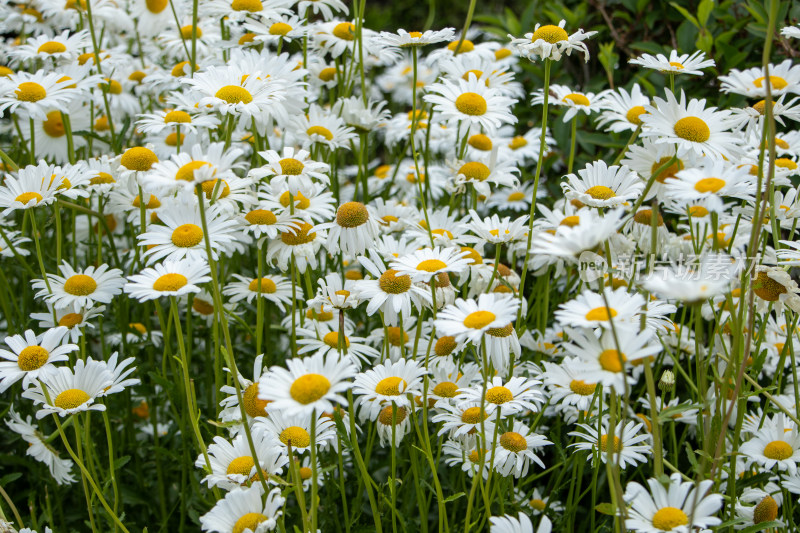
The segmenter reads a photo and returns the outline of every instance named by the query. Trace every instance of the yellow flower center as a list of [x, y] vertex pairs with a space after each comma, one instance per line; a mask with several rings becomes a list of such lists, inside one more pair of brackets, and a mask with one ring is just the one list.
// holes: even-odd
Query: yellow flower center
[[93, 278], [89, 276], [81, 274], [77, 274], [72, 276], [65, 281], [64, 288], [65, 292], [77, 296], [85, 296], [93, 293], [97, 289], [97, 284]]
[[568, 34], [563, 28], [553, 25], [545, 25], [538, 28], [532, 35], [531, 41], [534, 42], [540, 39], [552, 44], [568, 40]]
[[365, 205], [359, 202], [352, 201], [341, 205], [337, 210], [336, 221], [339, 226], [346, 228], [352, 228], [360, 226], [366, 223], [369, 218], [369, 214]]
[[43, 129], [48, 136], [54, 138], [58, 138], [64, 136], [65, 130], [60, 111], [51, 111], [47, 113], [47, 117], [42, 124]]
[[[465, 53], [470, 52], [474, 50], [474, 43], [468, 39], [464, 39], [459, 49], [459, 53]], [[456, 40], [449, 43], [447, 47], [450, 52], [455, 52], [459, 42], [460, 41]]]
[[62, 409], [73, 409], [82, 405], [88, 401], [90, 397], [85, 391], [78, 389], [67, 389], [56, 396], [54, 403], [55, 406]]
[[234, 459], [228, 465], [226, 472], [227, 475], [237, 474], [249, 477], [251, 471], [255, 464], [251, 456], [242, 456]]
[[129, 170], [138, 171], [148, 171], [158, 160], [158, 158], [154, 152], [147, 148], [143, 147], [135, 147], [127, 149], [120, 159], [120, 164]]
[[277, 35], [284, 36], [288, 34], [293, 28], [289, 24], [282, 22], [278, 22], [271, 25], [268, 31], [270, 35]]
[[513, 395], [509, 389], [503, 386], [496, 386], [486, 391], [486, 401], [490, 403], [500, 405], [512, 400], [513, 399]]
[[409, 341], [409, 334], [398, 327], [393, 327], [391, 326], [387, 328], [388, 333], [387, 337], [389, 344], [393, 346], [401, 346]]
[[480, 116], [485, 114], [487, 110], [487, 103], [483, 96], [473, 92], [465, 92], [458, 96], [455, 102], [455, 106], [460, 113], [471, 116]]
[[380, 277], [378, 282], [381, 290], [390, 294], [401, 294], [407, 292], [411, 286], [411, 280], [409, 276], [405, 275], [397, 276], [397, 270], [391, 269], [387, 269]]
[[331, 131], [323, 126], [316, 125], [309, 128], [306, 133], [310, 136], [314, 135], [318, 135], [323, 137], [329, 141], [333, 140], [333, 135]]
[[778, 505], [775, 499], [771, 496], [767, 495], [756, 505], [753, 511], [753, 523], [758, 524], [771, 521], [776, 520], [778, 515]]
[[[339, 346], [339, 339], [337, 331], [331, 331], [323, 336], [323, 342], [328, 346], [337, 350]], [[344, 346], [348, 349], [350, 345], [350, 340], [344, 335]]]
[[480, 162], [468, 162], [461, 166], [457, 173], [463, 175], [468, 179], [478, 181], [483, 181], [487, 179], [491, 172], [488, 166]]
[[482, 329], [492, 322], [497, 318], [495, 314], [489, 311], [482, 310], [471, 313], [464, 318], [463, 325], [468, 328], [475, 329]]
[[538, 511], [542, 511], [544, 510], [546, 506], [546, 502], [541, 499], [539, 499], [535, 498], [528, 501], [529, 505], [534, 509]]
[[776, 167], [790, 169], [788, 170], [793, 170], [797, 169], [797, 163], [791, 159], [787, 158], [776, 158], [775, 163]]
[[423, 32], [413, 31], [408, 33], [411, 38], [418, 39], [422, 37], [422, 33]]
[[260, 284], [258, 279], [253, 279], [250, 283], [248, 287], [250, 291], [255, 292], [259, 292], [259, 288], [261, 293], [275, 293], [277, 289], [276, 284], [270, 279], [265, 277], [260, 279]]
[[455, 383], [449, 382], [441, 382], [434, 387], [432, 393], [436, 396], [444, 398], [454, 398], [457, 394], [458, 387]]
[[507, 57], [509, 57], [512, 53], [509, 49], [505, 48], [501, 48], [497, 50], [496, 50], [494, 54], [497, 61], [504, 59]]
[[330, 382], [325, 376], [314, 373], [310, 373], [299, 377], [293, 382], [290, 388], [290, 394], [293, 399], [299, 403], [306, 405], [310, 404], [320, 399], [327, 393], [331, 386]]
[[[493, 328], [489, 328], [485, 331], [488, 335], [499, 338], [505, 338], [510, 336], [513, 332], [513, 325], [514, 324], [510, 323], [503, 327]], [[505, 288], [507, 287], [500, 285]]]
[[462, 422], [469, 424], [479, 424], [481, 420], [485, 420], [489, 415], [484, 411], [482, 418], [481, 415], [481, 407], [470, 407], [463, 411], [461, 418]]
[[252, 512], [244, 515], [237, 520], [233, 526], [232, 533], [242, 533], [246, 530], [255, 531], [260, 523], [265, 521], [268, 519], [265, 515], [258, 513]]
[[446, 356], [453, 352], [457, 346], [455, 341], [455, 337], [451, 336], [444, 336], [438, 339], [434, 347], [434, 351], [437, 356], [442, 357]]
[[515, 136], [509, 144], [509, 149], [516, 150], [528, 145], [528, 141], [524, 137], [520, 136]]
[[61, 317], [58, 321], [58, 325], [67, 327], [71, 328], [79, 324], [83, 321], [83, 315], [79, 313], [68, 313]]
[[190, 181], [194, 180], [194, 171], [204, 166], [213, 166], [209, 163], [204, 161], [196, 160], [185, 164], [179, 168], [175, 175], [175, 180]]
[[658, 510], [653, 516], [652, 521], [653, 527], [665, 531], [670, 531], [679, 526], [684, 526], [688, 524], [688, 516], [680, 509], [673, 507], [665, 507]]
[[319, 79], [325, 82], [329, 82], [335, 78], [337, 72], [335, 67], [326, 67], [321, 70], [318, 75]]
[[44, 43], [37, 49], [37, 53], [55, 54], [64, 52], [68, 49], [66, 47], [63, 43], [56, 41], [49, 41]]
[[259, 387], [257, 381], [248, 386], [243, 393], [242, 401], [245, 408], [246, 413], [253, 418], [261, 416], [266, 418], [267, 414], [265, 409], [269, 401], [258, 399]]
[[489, 151], [493, 148], [493, 144], [490, 138], [484, 134], [476, 134], [469, 137], [468, 144], [474, 148], [483, 151]]
[[189, 248], [198, 245], [203, 239], [204, 234], [201, 228], [194, 224], [188, 223], [177, 227], [173, 232], [171, 238], [171, 242], [176, 246], [182, 248]]
[[146, 6], [149, 11], [155, 14], [161, 13], [166, 7], [168, 3], [168, 0], [145, 0]]
[[[150, 195], [147, 203], [145, 207], [147, 209], [153, 209], [157, 208], [161, 206], [159, 199], [154, 195]], [[141, 204], [141, 198], [137, 195], [134, 199], [132, 203], [133, 207], [139, 208]]]
[[[228, 184], [225, 180], [214, 179], [205, 181], [201, 184], [201, 188], [207, 199], [211, 199], [216, 188], [218, 191], [218, 198], [223, 198], [227, 197], [230, 193], [230, 188]], [[221, 181], [221, 185], [217, 188], [217, 183]]]
[[646, 113], [646, 112], [643, 106], [634, 106], [626, 113], [626, 118], [629, 122], [638, 126], [642, 124], [641, 115]]
[[791, 458], [793, 455], [794, 451], [791, 445], [784, 441], [777, 440], [771, 442], [766, 445], [763, 451], [764, 456], [772, 460], [781, 461]]
[[171, 70], [171, 75], [174, 77], [181, 77], [185, 75], [186, 71], [185, 69], [188, 64], [189, 66], [189, 61], [183, 61], [176, 64]]
[[[310, 200], [305, 197], [302, 192], [298, 192], [298, 195], [294, 196], [295, 208], [303, 210], [310, 208]], [[283, 207], [288, 207], [291, 202], [291, 197], [289, 191], [285, 191], [285, 192], [281, 194], [279, 200]]]
[[7, 77], [14, 73], [10, 68], [4, 66], [0, 66], [0, 77]]
[[35, 199], [37, 204], [43, 199], [42, 195], [36, 192], [26, 192], [17, 196], [15, 199], [16, 202], [20, 202], [24, 205], [27, 205], [30, 201]]
[[188, 281], [186, 277], [181, 274], [175, 273], [170, 273], [160, 276], [153, 284], [153, 289], [160, 292], [174, 292], [187, 285]]
[[[180, 29], [181, 35], [184, 40], [192, 38], [193, 29], [193, 25], [185, 25]], [[195, 34], [197, 38], [202, 37], [203, 33], [201, 28], [197, 27]]]
[[[659, 174], [656, 178], [659, 183], [664, 183], [669, 178], [674, 178], [679, 171], [685, 169], [682, 160], [678, 159]], [[656, 173], [660, 168], [671, 160], [671, 157], [661, 157], [658, 161], [654, 162], [651, 168], [651, 175]]]
[[245, 216], [245, 218], [250, 225], [272, 225], [277, 222], [277, 218], [272, 211], [263, 209], [258, 209], [248, 212]]
[[694, 187], [697, 192], [704, 193], [716, 193], [725, 186], [726, 182], [720, 178], [712, 177], [704, 178], [695, 183]]
[[250, 92], [241, 86], [232, 85], [228, 85], [221, 88], [215, 93], [215, 97], [225, 101], [229, 104], [237, 104], [241, 103], [248, 104], [252, 102], [253, 98]]
[[231, 8], [236, 11], [259, 12], [263, 10], [263, 6], [261, 0], [233, 0], [231, 4]]
[[399, 377], [394, 376], [385, 378], [378, 382], [375, 388], [375, 392], [384, 396], [396, 396], [401, 394], [407, 388], [407, 382]]
[[[602, 452], [608, 452], [608, 447], [609, 435], [601, 435], [599, 442], [599, 447]], [[620, 452], [622, 449], [622, 443], [620, 439], [615, 435], [613, 439], [613, 452], [616, 453]]]
[[21, 82], [15, 91], [18, 100], [26, 102], [36, 102], [44, 99], [47, 95], [45, 88], [40, 84], [33, 82]]
[[[471, 69], [473, 70], [468, 70], [462, 75], [462, 79], [466, 81], [468, 81], [470, 76], [468, 75], [472, 74], [474, 75], [476, 79], [480, 79], [483, 75], [483, 71], [475, 69]], [[488, 86], [488, 80], [486, 80], [487, 84]]]
[[180, 110], [173, 110], [165, 114], [164, 121], [166, 123], [192, 123], [191, 115], [184, 111]]
[[417, 266], [415, 270], [429, 272], [431, 273], [436, 272], [447, 267], [446, 263], [438, 259], [429, 259], [421, 261]]
[[286, 175], [299, 175], [303, 172], [304, 164], [300, 161], [294, 158], [283, 158], [279, 162], [281, 169], [281, 174]]
[[610, 372], [621, 372], [623, 369], [623, 363], [627, 361], [625, 355], [614, 349], [606, 349], [598, 357], [598, 361], [603, 369]]
[[787, 288], [782, 284], [768, 276], [767, 272], [761, 271], [754, 282], [753, 287], [755, 294], [765, 301], [769, 301], [771, 302], [778, 301], [781, 295], [787, 293]]
[[288, 232], [281, 233], [281, 241], [285, 244], [291, 246], [300, 245], [312, 242], [316, 237], [316, 233], [314, 232], [309, 233], [312, 227], [308, 222], [303, 222], [295, 234]]
[[[784, 78], [777, 76], [769, 76], [769, 81], [770, 85], [773, 90], [779, 90], [783, 89], [787, 87], [788, 83]], [[759, 77], [752, 82], [758, 88], [762, 88], [767, 77]]]
[[592, 308], [585, 316], [585, 319], [589, 321], [608, 321], [609, 319], [614, 317], [618, 314], [616, 310], [612, 308], [602, 307]]
[[565, 96], [562, 101], [566, 103], [571, 102], [576, 105], [586, 106], [590, 106], [590, 101], [585, 95], [577, 93], [572, 93]]
[[511, 431], [513, 432], [507, 432], [501, 435], [499, 441], [502, 447], [512, 452], [516, 453], [521, 451], [527, 449], [527, 442], [524, 436], [518, 433]]
[[669, 62], [669, 65], [679, 70], [683, 70], [684, 68], [684, 66], [679, 62]]
[[706, 142], [710, 137], [710, 129], [706, 122], [697, 117], [690, 116], [679, 119], [674, 126], [674, 131], [677, 136], [688, 141], [700, 143]]
[[355, 27], [353, 23], [347, 22], [343, 22], [336, 25], [332, 31], [333, 35], [340, 39], [348, 41], [353, 41], [355, 37]]
[[[382, 424], [386, 426], [398, 425], [406, 419], [407, 413], [406, 408], [389, 405], [383, 408], [379, 414], [378, 420]], [[392, 423], [394, 418], [394, 424]]]
[[607, 200], [616, 196], [614, 192], [611, 188], [601, 185], [596, 185], [586, 190], [586, 194], [597, 200]]
[[23, 349], [19, 354], [17, 364], [20, 369], [27, 372], [39, 369], [47, 363], [49, 356], [49, 352], [40, 346], [36, 345], [37, 346], [29, 346]]
[[577, 379], [573, 379], [569, 385], [570, 390], [576, 394], [584, 396], [589, 396], [593, 395], [596, 389], [597, 385], [596, 383], [588, 383], [583, 380]]

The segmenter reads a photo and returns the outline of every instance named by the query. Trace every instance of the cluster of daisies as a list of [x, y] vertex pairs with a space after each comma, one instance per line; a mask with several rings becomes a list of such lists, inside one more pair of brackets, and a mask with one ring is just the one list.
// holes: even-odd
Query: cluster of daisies
[[[666, 88], [649, 95], [637, 82], [595, 93], [549, 81], [562, 61], [589, 61], [592, 32], [568, 31], [562, 21], [501, 42], [478, 30], [372, 32], [341, 0], [80, 0], [1, 3], [2, 57], [0, 68], [0, 311], [0, 404], [9, 431], [4, 446], [45, 465], [55, 485], [82, 485], [88, 507], [78, 521], [48, 509], [41, 527], [126, 531], [193, 520], [204, 531], [222, 533], [406, 528], [544, 532], [594, 526], [643, 532], [696, 531], [718, 526], [792, 528], [800, 481], [800, 397], [795, 348], [800, 330], [800, 290], [790, 271], [800, 260], [795, 234], [800, 216], [800, 67], [790, 59], [709, 77], [716, 64], [702, 52], [635, 57], [630, 66], [662, 79]], [[127, 500], [142, 475], [124, 473], [134, 449], [153, 449], [159, 487], [149, 505]], [[23, 499], [7, 488], [0, 523], [24, 530]], [[589, 162], [576, 142], [579, 129], [601, 131], [611, 141]], [[691, 95], [699, 77], [739, 104], [722, 109]], [[548, 118], [571, 124], [571, 143], [559, 147], [547, 127]], [[178, 462], [180, 485], [161, 479], [167, 449]], [[521, 75], [525, 63], [543, 67], [545, 83]], [[46, 490], [26, 476], [35, 501], [49, 501]], [[800, 28], [786, 27], [779, 38], [800, 38]], [[521, 112], [542, 119], [517, 124]], [[43, 519], [30, 503], [34, 526]]]

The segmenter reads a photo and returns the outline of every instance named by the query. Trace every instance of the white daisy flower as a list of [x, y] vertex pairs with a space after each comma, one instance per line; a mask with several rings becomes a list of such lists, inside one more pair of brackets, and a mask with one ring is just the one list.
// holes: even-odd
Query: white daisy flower
[[650, 99], [642, 93], [639, 83], [634, 83], [629, 94], [625, 89], [620, 87], [613, 90], [609, 89], [598, 94], [602, 110], [597, 121], [597, 127], [605, 127], [606, 131], [617, 133], [627, 131], [634, 131], [642, 124], [641, 117], [646, 112], [644, 106], [650, 105]]
[[446, 120], [454, 124], [461, 122], [467, 125], [467, 130], [473, 125], [492, 133], [504, 124], [513, 124], [517, 122], [517, 118], [511, 114], [510, 108], [517, 101], [503, 95], [499, 90], [487, 87], [483, 81], [479, 81], [471, 72], [468, 80], [458, 79], [455, 84], [447, 80], [431, 85], [428, 90], [430, 92], [423, 97], [425, 101], [434, 105], [434, 111], [439, 114]]
[[249, 278], [236, 274], [231, 275], [236, 281], [226, 283], [223, 289], [223, 295], [227, 296], [230, 302], [235, 303], [245, 300], [251, 304], [255, 298], [261, 297], [275, 304], [280, 311], [284, 311], [284, 305], [291, 305], [292, 295], [292, 286], [291, 282], [282, 276], [272, 275], [266, 275], [261, 278]]
[[[255, 427], [261, 429], [278, 441], [271, 444], [280, 448], [281, 453], [288, 453], [290, 444], [294, 453], [300, 454], [310, 450], [312, 445], [311, 436], [312, 412], [298, 412], [291, 414], [277, 407], [270, 405], [267, 410], [268, 414], [266, 418], [257, 418], [254, 424]], [[335, 426], [333, 420], [323, 414], [317, 414], [315, 429], [315, 441], [313, 445], [320, 447], [335, 439]]]
[[40, 373], [38, 382], [32, 387], [25, 390], [22, 394], [24, 398], [32, 400], [34, 405], [41, 406], [36, 414], [36, 418], [40, 419], [52, 414], [57, 414], [61, 417], [65, 417], [75, 413], [92, 410], [105, 411], [107, 407], [101, 403], [95, 403], [96, 398], [102, 395], [105, 389], [113, 384], [113, 376], [104, 363], [92, 360], [85, 361], [78, 359], [73, 370], [68, 367], [48, 367]]
[[[278, 445], [275, 436], [259, 426], [255, 426], [251, 433], [253, 445], [259, 465], [257, 469], [247, 437], [242, 433], [229, 441], [219, 436], [214, 437], [213, 443], [209, 445], [207, 450], [211, 471], [201, 482], [207, 483], [209, 488], [219, 487], [225, 490], [230, 490], [244, 485], [257, 484], [262, 472], [266, 474], [266, 481], [273, 484], [272, 477], [282, 475], [283, 467], [288, 464], [289, 459]], [[194, 464], [198, 468], [206, 468], [206, 458], [201, 453]]]
[[90, 307], [97, 303], [109, 304], [116, 295], [121, 293], [125, 282], [120, 269], [110, 269], [107, 264], [102, 264], [98, 267], [91, 266], [81, 270], [75, 270], [65, 261], [58, 267], [62, 275], [47, 274], [49, 285], [42, 279], [32, 279], [32, 287], [39, 290], [35, 296], [60, 309], [71, 307], [79, 308]]
[[444, 308], [438, 313], [435, 323], [436, 330], [444, 335], [454, 336], [457, 342], [466, 340], [479, 347], [483, 335], [492, 329], [503, 329], [515, 320], [519, 304], [519, 300], [508, 294], [487, 293], [479, 295], [478, 300], [470, 300], [457, 299], [454, 304]]
[[714, 481], [706, 479], [697, 483], [690, 481], [683, 482], [680, 473], [673, 473], [666, 488], [658, 479], [648, 479], [649, 490], [636, 482], [628, 482], [623, 498], [630, 505], [625, 523], [625, 527], [638, 533], [687, 532], [697, 529], [707, 529], [723, 522], [714, 515], [722, 505], [724, 499], [718, 494], [708, 494]]
[[422, 289], [419, 285], [412, 283], [411, 277], [406, 274], [399, 275], [397, 270], [386, 267], [378, 254], [373, 254], [373, 261], [365, 256], [358, 257], [358, 262], [375, 278], [355, 281], [352, 290], [357, 293], [360, 300], [368, 302], [366, 311], [369, 316], [373, 315], [380, 310], [383, 314], [383, 319], [391, 326], [397, 326], [399, 317], [406, 323], [412, 318], [412, 304], [419, 310], [426, 303], [430, 304], [431, 298], [429, 291]]
[[608, 462], [608, 456], [624, 470], [629, 465], [634, 467], [639, 463], [644, 463], [648, 461], [647, 456], [652, 454], [652, 449], [649, 443], [650, 435], [646, 432], [640, 432], [645, 424], [631, 421], [626, 422], [622, 421], [618, 422], [614, 429], [613, 441], [611, 440], [608, 419], [604, 418], [598, 432], [597, 424], [577, 424], [583, 431], [573, 431], [568, 434], [583, 440], [585, 442], [577, 442], [570, 445], [575, 450], [592, 450], [592, 465], [597, 464], [597, 456], [604, 463]]
[[261, 167], [250, 170], [249, 175], [257, 179], [261, 179], [265, 177], [270, 177], [269, 181], [270, 187], [276, 190], [288, 190], [290, 194], [296, 197], [302, 192], [310, 196], [312, 192], [311, 181], [315, 180], [325, 185], [330, 185], [328, 174], [331, 167], [326, 163], [312, 160], [308, 151], [304, 150], [297, 150], [292, 147], [284, 147], [282, 152], [272, 150], [259, 152], [259, 155], [268, 162]]
[[705, 59], [705, 53], [701, 51], [696, 51], [691, 54], [680, 54], [675, 50], [671, 50], [668, 57], [662, 54], [658, 54], [655, 56], [648, 54], [644, 54], [638, 58], [630, 59], [628, 63], [650, 69], [657, 70], [662, 73], [695, 75], [702, 76], [703, 74], [702, 69], [714, 67], [715, 63], [713, 59]]
[[645, 106], [646, 114], [642, 115], [643, 128], [640, 135], [645, 138], [654, 137], [656, 143], [667, 143], [677, 146], [679, 156], [687, 152], [718, 158], [732, 158], [741, 153], [741, 139], [729, 131], [733, 125], [730, 111], [710, 107], [706, 108], [706, 100], [691, 99], [687, 105], [685, 93], [681, 90], [681, 97], [679, 102], [670, 91], [666, 91], [666, 101], [655, 96], [653, 105]]
[[[193, 261], [207, 261], [207, 256], [202, 222], [198, 204], [176, 201], [170, 203], [168, 207], [159, 212], [159, 219], [164, 225], [151, 225], [146, 232], [137, 236], [140, 246], [148, 247], [144, 254], [150, 263], [163, 259], [174, 261], [185, 259]], [[240, 233], [238, 224], [217, 204], [207, 206], [205, 213], [210, 247], [213, 260], [217, 260], [220, 254], [229, 255]]]
[[128, 277], [129, 282], [124, 286], [125, 293], [141, 302], [166, 296], [181, 297], [190, 293], [197, 293], [202, 290], [198, 285], [212, 281], [209, 276], [210, 270], [207, 264], [203, 261], [183, 260], [178, 261], [166, 260], [164, 262], [145, 269], [139, 273]]
[[623, 286], [614, 290], [606, 287], [603, 295], [587, 289], [575, 298], [559, 306], [555, 313], [556, 321], [563, 326], [590, 328], [601, 327], [609, 328], [611, 319], [617, 328], [624, 326], [637, 326], [640, 312], [645, 303], [644, 298], [638, 293], [629, 293]]
[[277, 366], [271, 367], [269, 371], [261, 376], [259, 383], [259, 399], [273, 402], [271, 409], [278, 409], [289, 414], [318, 412], [316, 413], [332, 412], [335, 403], [346, 404], [346, 399], [340, 394], [350, 388], [350, 384], [347, 380], [355, 375], [354, 365], [349, 357], [341, 358], [317, 354], [310, 357], [289, 359], [285, 361], [288, 369]]
[[60, 457], [57, 451], [48, 443], [46, 439], [33, 424], [30, 414], [24, 419], [17, 413], [12, 406], [5, 422], [9, 429], [20, 436], [28, 445], [25, 453], [47, 466], [52, 476], [59, 485], [75, 484], [76, 480], [71, 471], [73, 463], [70, 459]]
[[375, 420], [384, 406], [393, 404], [399, 407], [406, 407], [411, 405], [408, 395], [418, 395], [422, 393], [422, 376], [426, 374], [426, 370], [413, 360], [400, 359], [396, 362], [388, 361], [374, 367], [356, 375], [353, 385], [353, 391], [357, 396], [356, 405], [360, 410], [361, 418]]
[[513, 424], [509, 430], [499, 435], [498, 440], [499, 445], [496, 449], [494, 459], [494, 468], [502, 476], [512, 475], [517, 478], [527, 475], [531, 462], [538, 464], [541, 468], [545, 468], [545, 464], [535, 453], [536, 449], [553, 443], [543, 436], [531, 432], [530, 428], [518, 420], [514, 420]]
[[237, 488], [227, 493], [223, 499], [219, 500], [211, 510], [200, 518], [202, 530], [214, 533], [262, 533], [275, 529], [278, 519], [282, 514], [284, 499], [281, 495], [281, 489], [275, 488], [266, 495], [266, 499], [262, 502], [263, 490], [259, 484], [247, 489]]
[[49, 330], [37, 337], [32, 330], [26, 330], [23, 335], [16, 335], [5, 337], [4, 342], [12, 351], [0, 350], [0, 357], [6, 361], [0, 361], [0, 392], [4, 392], [22, 378], [23, 390], [36, 381], [45, 369], [54, 368], [53, 363], [70, 360], [68, 354], [78, 350], [78, 345], [62, 343], [64, 338], [68, 331], [67, 327], [57, 327]]
[[625, 166], [614, 165], [609, 167], [602, 159], [589, 164], [583, 169], [578, 171], [578, 175], [569, 174], [561, 185], [567, 199], [575, 200], [592, 207], [614, 207], [639, 197], [644, 188], [644, 184], [635, 173]]
[[589, 59], [589, 50], [583, 41], [595, 35], [597, 31], [584, 32], [582, 28], [570, 36], [564, 28], [567, 21], [562, 19], [557, 26], [536, 24], [534, 32], [525, 34], [523, 39], [517, 39], [510, 35], [511, 45], [517, 49], [521, 55], [529, 59], [539, 58], [559, 61], [564, 53], [569, 56], [574, 51], [583, 54], [586, 63]]

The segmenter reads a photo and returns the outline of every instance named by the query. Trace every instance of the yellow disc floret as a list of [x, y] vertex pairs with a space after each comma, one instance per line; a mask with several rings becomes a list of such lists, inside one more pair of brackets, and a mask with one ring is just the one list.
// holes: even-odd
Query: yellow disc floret
[[299, 377], [293, 382], [290, 388], [290, 396], [296, 401], [304, 405], [310, 404], [320, 399], [327, 393], [331, 386], [330, 382], [325, 376], [314, 373], [310, 373]]

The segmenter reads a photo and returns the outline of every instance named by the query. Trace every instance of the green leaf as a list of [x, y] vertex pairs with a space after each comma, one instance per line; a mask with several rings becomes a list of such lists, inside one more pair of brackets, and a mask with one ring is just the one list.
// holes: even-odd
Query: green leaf
[[600, 513], [605, 515], [612, 516], [616, 516], [616, 507], [612, 503], [607, 502], [601, 503], [596, 505], [595, 510]]
[[674, 2], [670, 2], [670, 5], [680, 12], [686, 20], [690, 21], [693, 25], [699, 29], [701, 28], [701, 25], [697, 19], [687, 10]]
[[710, 14], [714, 7], [714, 0], [702, 0], [698, 7], [697, 15], [697, 19], [701, 26], [705, 28], [707, 22]]
[[114, 469], [117, 470], [121, 468], [129, 462], [132, 456], [126, 455], [119, 458], [114, 461]]
[[764, 522], [750, 526], [741, 530], [740, 529], [740, 533], [754, 533], [784, 526], [780, 521], [774, 520], [775, 521]]
[[22, 476], [22, 473], [18, 472], [14, 472], [6, 475], [1, 478], [0, 479], [0, 486], [6, 486], [10, 483], [14, 481]]
[[454, 501], [463, 496], [465, 496], [465, 492], [460, 492], [455, 494], [444, 499], [443, 503], [448, 503], [452, 501]]

